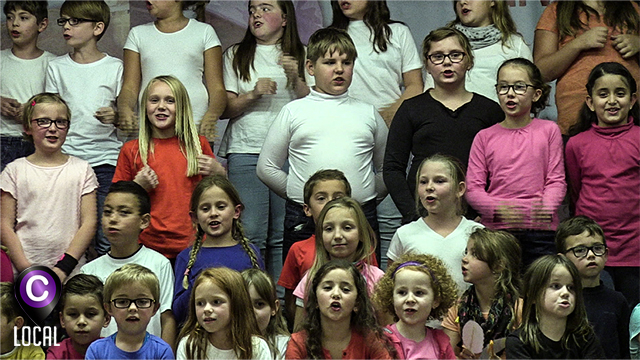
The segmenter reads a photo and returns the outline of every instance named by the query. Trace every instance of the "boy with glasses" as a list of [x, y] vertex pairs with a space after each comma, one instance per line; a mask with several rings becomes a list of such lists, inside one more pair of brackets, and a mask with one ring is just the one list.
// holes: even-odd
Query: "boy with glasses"
[[[112, 108], [122, 85], [123, 64], [121, 60], [104, 53], [98, 49], [97, 44], [107, 30], [110, 20], [110, 7], [103, 1], [65, 1], [60, 8], [60, 17], [56, 22], [61, 28], [66, 44], [72, 48], [72, 52], [50, 61], [47, 71], [45, 88], [47, 92], [57, 93], [68, 102], [75, 123], [69, 130], [66, 142], [62, 148], [65, 153], [88, 161], [96, 174], [99, 184], [97, 194], [99, 215], [102, 211], [104, 201], [115, 172], [115, 168], [122, 143], [117, 136], [115, 112]], [[109, 249], [109, 243], [102, 232], [99, 219], [98, 227], [90, 249], [91, 253], [90, 259], [95, 258], [94, 248], [98, 255], [104, 255]]]
[[584, 216], [577, 216], [561, 222], [556, 231], [555, 242], [558, 253], [567, 257], [578, 269], [582, 282], [584, 301], [588, 319], [602, 345], [608, 359], [618, 359], [629, 358], [629, 309], [627, 301], [621, 293], [607, 287], [600, 281], [600, 276], [607, 260], [608, 253], [603, 230], [594, 220]]
[[127, 264], [118, 269], [108, 277], [104, 287], [104, 307], [117, 324], [118, 332], [108, 337], [94, 341], [87, 350], [85, 359], [175, 359], [170, 346], [160, 338], [147, 332], [147, 326], [151, 318], [158, 310], [161, 305], [158, 301], [160, 294], [160, 288], [158, 279], [152, 271], [143, 266], [135, 264]]

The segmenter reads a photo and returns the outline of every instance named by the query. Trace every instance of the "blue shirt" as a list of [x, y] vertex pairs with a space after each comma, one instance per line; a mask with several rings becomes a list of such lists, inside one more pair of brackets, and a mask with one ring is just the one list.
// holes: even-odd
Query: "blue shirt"
[[93, 342], [86, 351], [85, 359], [175, 359], [174, 355], [170, 346], [165, 341], [158, 337], [147, 332], [142, 346], [139, 350], [132, 352], [123, 351], [116, 346], [115, 341], [117, 333], [105, 338], [99, 339]]

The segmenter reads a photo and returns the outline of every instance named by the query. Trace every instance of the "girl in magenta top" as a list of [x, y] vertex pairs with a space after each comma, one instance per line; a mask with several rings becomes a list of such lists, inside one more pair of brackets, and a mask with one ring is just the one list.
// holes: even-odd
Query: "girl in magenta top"
[[549, 95], [549, 86], [544, 83], [539, 70], [531, 61], [521, 58], [516, 58], [504, 62], [499, 68], [496, 88], [501, 106], [505, 114], [505, 120], [477, 133], [471, 148], [467, 178], [467, 199], [470, 205], [479, 211], [483, 224], [490, 228], [508, 230], [519, 239], [523, 252], [523, 262], [525, 266], [541, 255], [555, 253], [554, 232], [558, 224], [558, 208], [566, 192], [561, 132], [554, 122], [531, 117], [544, 108]]
[[593, 219], [603, 228], [608, 246], [608, 258], [605, 270], [611, 274], [614, 281], [615, 289], [623, 293], [631, 305], [638, 303], [640, 290], [640, 191], [640, 130], [639, 124], [640, 113], [637, 101], [637, 83], [628, 69], [619, 63], [608, 62], [597, 65], [590, 74], [586, 87], [589, 94], [581, 113], [581, 121], [569, 130], [571, 136], [566, 147], [566, 162], [570, 185], [571, 202], [575, 205], [575, 215], [584, 215]]

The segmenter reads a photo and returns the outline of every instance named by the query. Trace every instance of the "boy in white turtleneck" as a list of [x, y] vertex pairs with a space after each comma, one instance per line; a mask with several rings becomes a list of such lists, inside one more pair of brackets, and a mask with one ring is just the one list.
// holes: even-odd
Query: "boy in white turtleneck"
[[[353, 69], [357, 53], [351, 38], [345, 31], [331, 28], [316, 31], [309, 40], [306, 64], [307, 72], [315, 78], [315, 85], [308, 96], [291, 102], [283, 108], [270, 128], [258, 160], [257, 169], [258, 177], [276, 193], [287, 199], [284, 236], [285, 246], [283, 257], [293, 242], [306, 239], [313, 234], [313, 226], [308, 226], [303, 209], [303, 188], [306, 180], [318, 170], [331, 168], [341, 170], [353, 186], [352, 197], [360, 202], [367, 217], [374, 230], [378, 229], [375, 210], [377, 202], [385, 197], [386, 191], [382, 178], [382, 167], [388, 129], [374, 106], [349, 97], [347, 92], [352, 80]], [[288, 173], [282, 169], [288, 158], [289, 165]]]

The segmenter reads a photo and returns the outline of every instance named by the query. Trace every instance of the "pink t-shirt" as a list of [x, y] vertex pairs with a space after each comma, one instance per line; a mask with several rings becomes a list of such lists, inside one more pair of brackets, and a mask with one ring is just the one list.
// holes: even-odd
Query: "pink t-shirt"
[[[98, 184], [95, 174], [87, 161], [71, 156], [65, 164], [53, 167], [45, 167], [34, 165], [25, 158], [20, 158], [7, 165], [0, 177], [0, 188], [11, 195], [17, 202], [15, 231], [22, 245], [25, 256], [32, 263], [53, 268], [70, 244], [81, 224], [81, 198], [97, 189]], [[83, 255], [75, 269], [79, 269], [86, 261]]]
[[[362, 274], [364, 277], [366, 282], [369, 295], [372, 295], [375, 286], [380, 279], [384, 274], [382, 270], [375, 266], [364, 264]], [[307, 280], [309, 273], [307, 272], [300, 281], [293, 293], [298, 299], [304, 299], [306, 294], [306, 290]]]
[[423, 340], [418, 342], [408, 339], [401, 335], [397, 328], [396, 323], [385, 326], [385, 331], [392, 333], [391, 339], [399, 354], [399, 358], [408, 359], [457, 359], [449, 341], [449, 338], [442, 330], [425, 327], [425, 336]]
[[[479, 132], [474, 139], [470, 153], [467, 175], [467, 189], [466, 198], [470, 205], [481, 214], [482, 224], [489, 228], [500, 229], [530, 229], [555, 231], [558, 224], [558, 208], [564, 197], [566, 190], [562, 137], [558, 125], [550, 120], [533, 119], [527, 126], [515, 129], [505, 128], [500, 124], [496, 124]], [[520, 221], [507, 222], [497, 210], [502, 206], [507, 206], [517, 210], [521, 217]]]
[[76, 351], [70, 338], [66, 338], [56, 346], [52, 346], [48, 348], [46, 356], [46, 360], [53, 359], [64, 359], [68, 360], [79, 359], [81, 360], [85, 358], [85, 355], [80, 353]]

